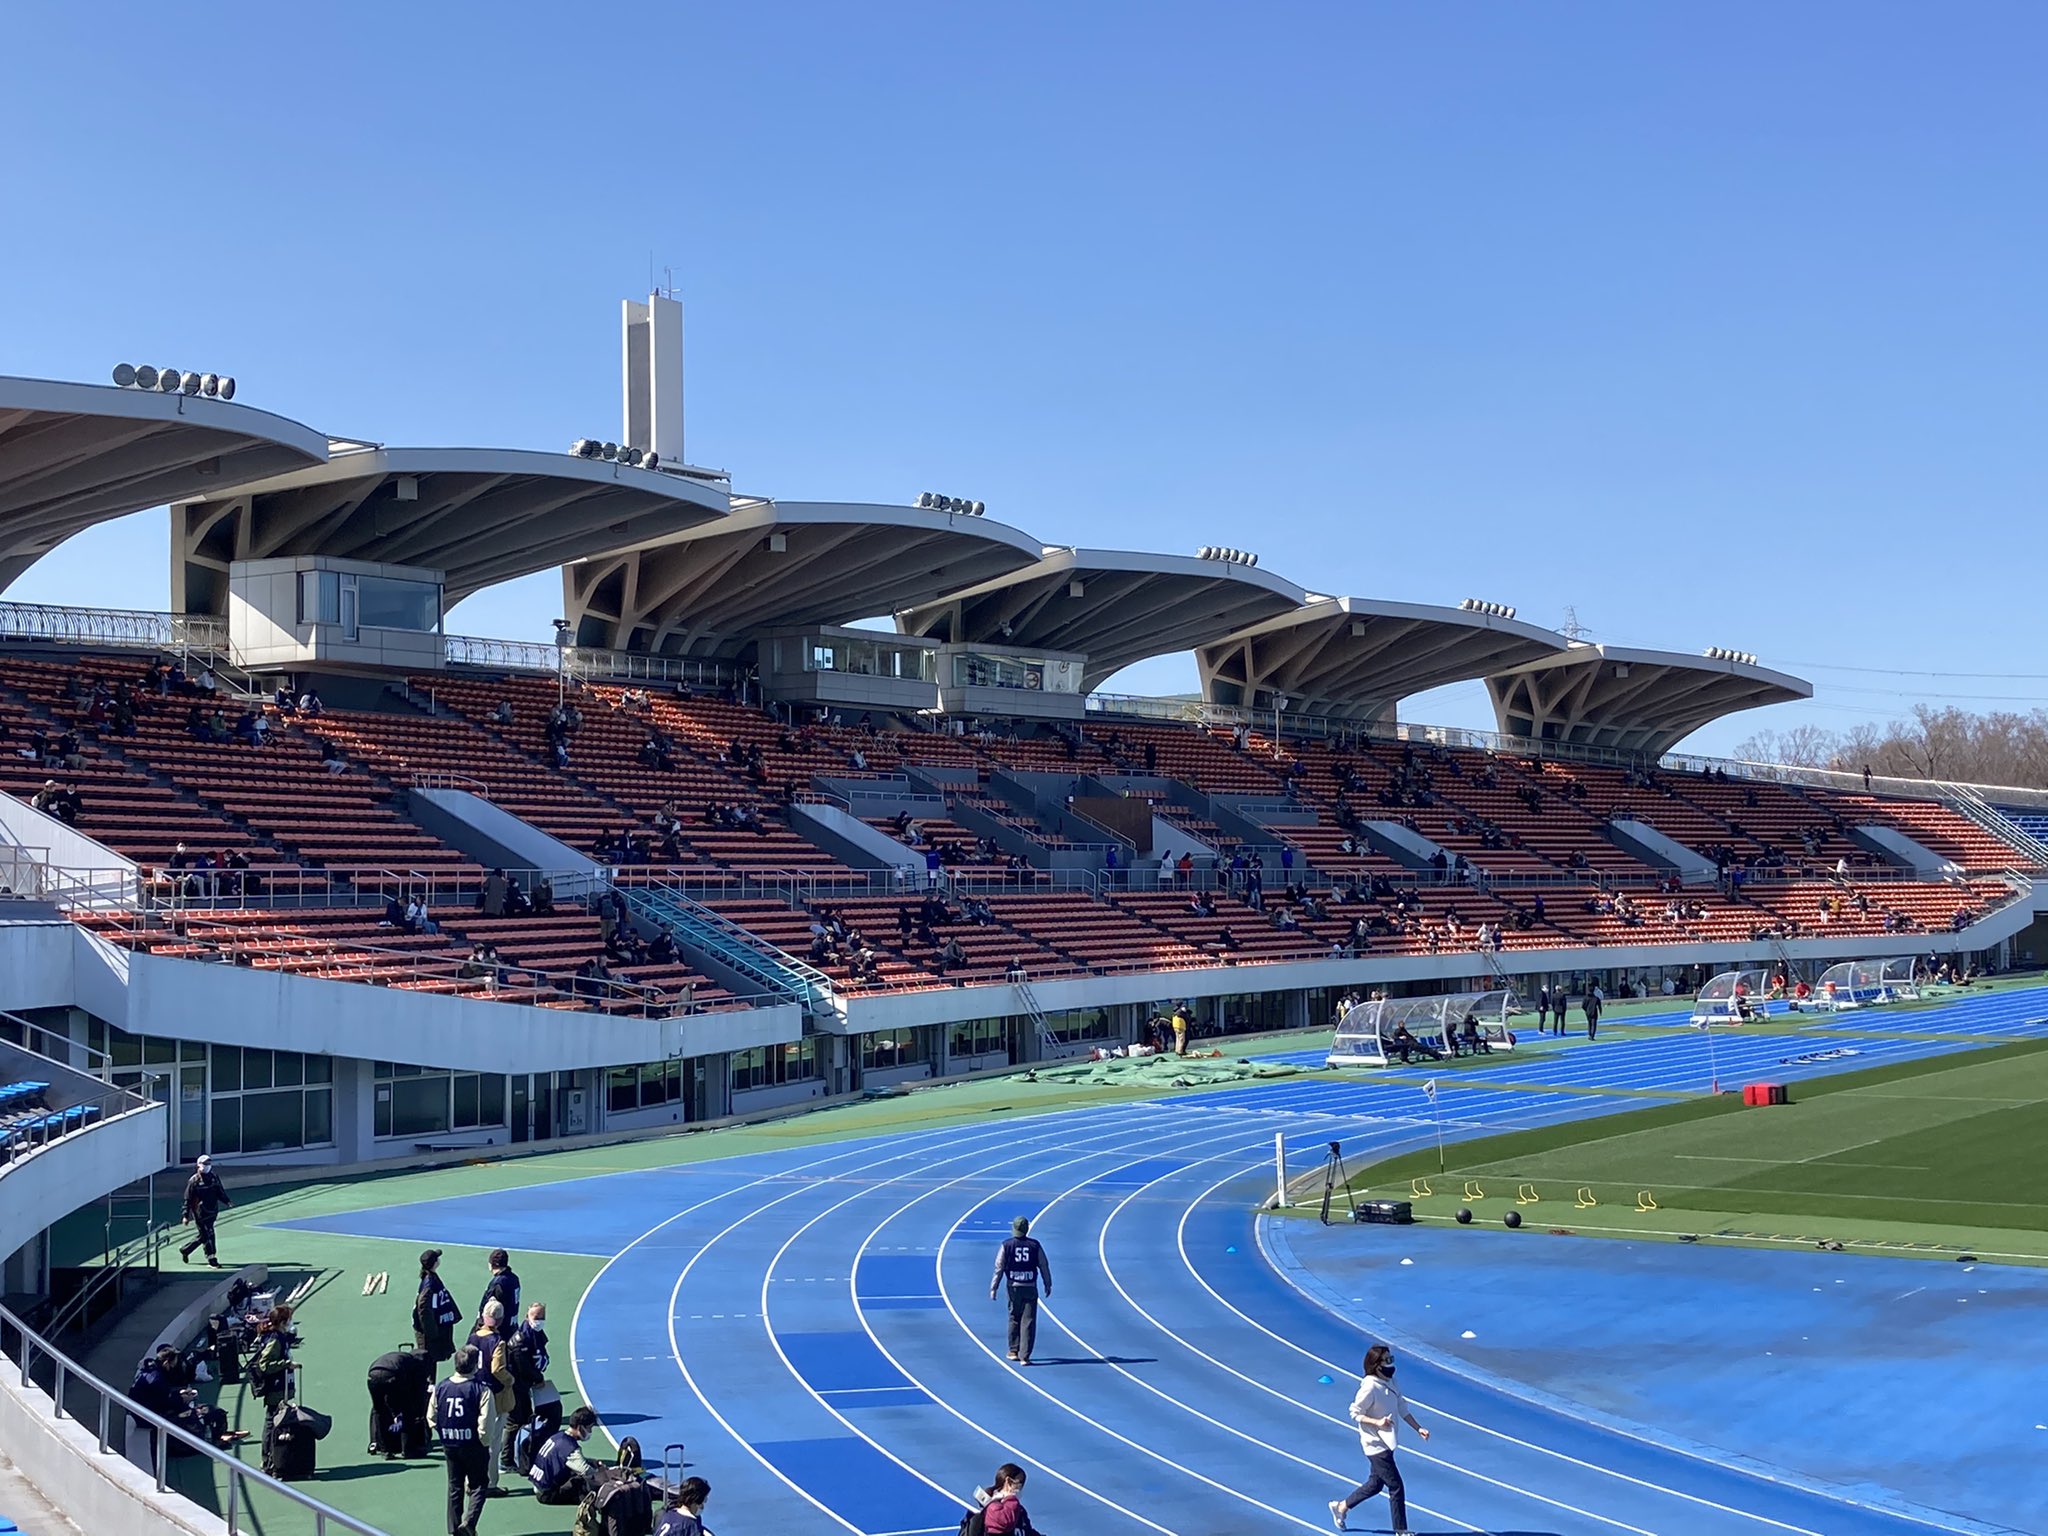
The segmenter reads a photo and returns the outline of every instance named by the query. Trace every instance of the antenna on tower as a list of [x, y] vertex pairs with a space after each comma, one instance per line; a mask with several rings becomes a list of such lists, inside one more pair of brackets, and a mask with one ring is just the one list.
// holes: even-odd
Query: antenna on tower
[[1559, 632], [1569, 640], [1578, 641], [1590, 634], [1589, 630], [1580, 622], [1574, 605], [1567, 605], [1564, 610], [1564, 621], [1559, 627]]

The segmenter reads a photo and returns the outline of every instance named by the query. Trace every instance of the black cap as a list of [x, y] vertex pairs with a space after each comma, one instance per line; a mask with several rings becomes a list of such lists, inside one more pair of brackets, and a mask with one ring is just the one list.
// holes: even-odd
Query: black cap
[[420, 1255], [420, 1264], [423, 1270], [429, 1269], [435, 1266], [442, 1256], [442, 1250], [436, 1249], [426, 1249]]

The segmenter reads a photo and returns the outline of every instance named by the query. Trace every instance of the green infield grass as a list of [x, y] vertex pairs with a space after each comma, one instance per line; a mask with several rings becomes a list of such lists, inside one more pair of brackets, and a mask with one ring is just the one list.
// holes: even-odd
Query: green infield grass
[[1435, 1148], [1378, 1163], [1353, 1177], [1355, 1194], [1413, 1199], [1418, 1217], [1449, 1220], [1461, 1206], [1488, 1223], [1517, 1208], [1526, 1226], [1633, 1235], [1700, 1235], [1774, 1242], [1840, 1241], [1852, 1246], [1940, 1252], [1981, 1249], [1985, 1257], [2048, 1259], [2048, 1042], [2031, 1041], [1794, 1084], [1789, 1105], [1751, 1109], [1729, 1094], [1452, 1145], [1441, 1171]]

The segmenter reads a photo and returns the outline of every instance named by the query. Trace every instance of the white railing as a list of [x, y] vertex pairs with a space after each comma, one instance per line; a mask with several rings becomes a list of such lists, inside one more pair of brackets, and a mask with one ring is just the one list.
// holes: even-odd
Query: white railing
[[252, 1467], [178, 1425], [163, 1419], [82, 1368], [11, 1311], [0, 1307], [0, 1345], [21, 1371], [23, 1400], [54, 1422], [71, 1419], [82, 1427], [96, 1426], [97, 1450], [102, 1457], [123, 1457], [130, 1418], [145, 1426], [135, 1438], [148, 1446], [148, 1460], [141, 1469], [153, 1477], [158, 1496], [180, 1496], [170, 1482], [171, 1443], [174, 1439], [186, 1453], [207, 1457], [215, 1470], [207, 1485], [225, 1487], [220, 1515], [230, 1536], [275, 1529], [281, 1516], [309, 1517], [313, 1536], [345, 1531], [355, 1536], [384, 1536], [378, 1529]]
[[411, 778], [412, 787], [420, 789], [452, 789], [468, 792], [486, 800], [490, 798], [488, 787], [484, 781], [475, 777], [450, 770], [429, 769], [413, 771]]
[[444, 654], [448, 664], [515, 670], [556, 673], [562, 660], [563, 650], [551, 643], [459, 635], [444, 635]]
[[0, 842], [0, 887], [18, 897], [55, 903], [70, 909], [132, 908], [140, 903], [143, 877], [135, 867], [75, 868], [54, 864], [48, 849]]
[[720, 688], [739, 685], [743, 677], [739, 669], [729, 663], [713, 660], [664, 656], [602, 648], [571, 647], [566, 650], [566, 663], [571, 676], [586, 682], [653, 682], [697, 688]]
[[546, 642], [459, 635], [444, 636], [444, 651], [448, 664], [553, 675], [561, 673], [581, 682], [650, 683], [706, 688], [733, 686], [741, 680], [741, 671], [730, 663], [713, 660], [655, 655], [605, 648], [561, 646]]
[[196, 651], [224, 655], [228, 647], [227, 622], [218, 616], [0, 601], [0, 640], [32, 640], [172, 651]]

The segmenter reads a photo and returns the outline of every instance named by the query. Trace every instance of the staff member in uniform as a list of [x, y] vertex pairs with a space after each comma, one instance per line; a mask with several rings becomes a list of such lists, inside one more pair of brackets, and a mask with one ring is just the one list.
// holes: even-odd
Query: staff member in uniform
[[455, 1353], [453, 1374], [437, 1386], [430, 1403], [429, 1418], [443, 1445], [447, 1472], [447, 1536], [476, 1536], [477, 1524], [486, 1501], [491, 1467], [488, 1447], [491, 1423], [497, 1416], [491, 1390], [477, 1378], [478, 1351], [467, 1344]]
[[1009, 1311], [1008, 1358], [1028, 1367], [1035, 1341], [1036, 1320], [1041, 1278], [1044, 1296], [1049, 1299], [1053, 1285], [1050, 1264], [1042, 1243], [1028, 1236], [1029, 1220], [1019, 1215], [1013, 1222], [1013, 1235], [999, 1246], [991, 1288], [992, 1300], [1007, 1283]]
[[1364, 1357], [1361, 1384], [1348, 1413], [1359, 1429], [1362, 1445], [1371, 1467], [1367, 1481], [1342, 1499], [1330, 1502], [1329, 1508], [1336, 1530], [1346, 1531], [1348, 1512], [1384, 1489], [1387, 1495], [1393, 1536], [1408, 1536], [1404, 1484], [1395, 1460], [1398, 1421], [1403, 1421], [1425, 1441], [1431, 1433], [1415, 1419], [1394, 1383], [1395, 1361], [1389, 1345], [1373, 1344]]
[[500, 1303], [508, 1337], [512, 1325], [520, 1316], [521, 1281], [511, 1268], [507, 1251], [495, 1248], [487, 1257], [491, 1273], [479, 1304], [480, 1313], [493, 1299]]
[[194, 1239], [180, 1246], [181, 1259], [189, 1263], [193, 1252], [203, 1246], [209, 1266], [221, 1268], [216, 1249], [215, 1225], [221, 1207], [233, 1204], [219, 1175], [213, 1170], [211, 1156], [203, 1154], [197, 1158], [194, 1172], [188, 1181], [184, 1195], [183, 1220], [196, 1226], [197, 1231]]
[[579, 1505], [588, 1491], [592, 1469], [583, 1452], [584, 1443], [597, 1426], [597, 1414], [586, 1406], [580, 1406], [571, 1413], [561, 1429], [552, 1436], [536, 1455], [528, 1475], [535, 1488], [537, 1502], [546, 1505]]
[[428, 1353], [436, 1364], [451, 1358], [455, 1350], [454, 1330], [460, 1321], [460, 1313], [437, 1269], [443, 1251], [429, 1248], [420, 1254], [420, 1280], [413, 1311], [413, 1328], [416, 1347]]
[[257, 1326], [258, 1342], [245, 1369], [251, 1388], [262, 1397], [264, 1404], [264, 1425], [271, 1424], [290, 1393], [292, 1308], [287, 1304], [279, 1304], [261, 1318]]

